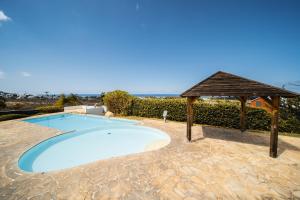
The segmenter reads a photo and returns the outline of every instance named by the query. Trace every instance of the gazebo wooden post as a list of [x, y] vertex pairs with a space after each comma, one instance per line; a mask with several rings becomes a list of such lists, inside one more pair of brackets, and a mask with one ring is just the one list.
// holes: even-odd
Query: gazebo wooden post
[[244, 132], [246, 129], [246, 103], [247, 97], [245, 96], [241, 96], [239, 99], [241, 103], [240, 116], [240, 128], [241, 132]]
[[272, 98], [272, 116], [271, 127], [270, 144], [270, 157], [276, 158], [277, 156], [278, 138], [278, 126], [279, 110], [280, 98], [279, 96], [270, 97]]
[[193, 104], [196, 99], [196, 97], [187, 97], [187, 139], [190, 143], [192, 137], [191, 136], [192, 132], [193, 120]]

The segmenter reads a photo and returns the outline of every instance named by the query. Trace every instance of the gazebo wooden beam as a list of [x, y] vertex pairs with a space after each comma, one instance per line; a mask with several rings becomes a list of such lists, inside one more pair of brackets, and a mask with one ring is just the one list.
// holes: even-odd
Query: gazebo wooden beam
[[272, 106], [271, 123], [271, 127], [270, 144], [270, 156], [274, 158], [278, 157], [277, 156], [278, 138], [278, 129], [279, 113], [280, 97], [278, 96], [273, 96], [275, 97], [271, 97], [272, 101]]
[[194, 118], [193, 115], [193, 104], [197, 97], [188, 97], [187, 100], [187, 140], [190, 142], [192, 138], [192, 134], [193, 118]]
[[240, 128], [241, 132], [244, 132], [246, 129], [246, 103], [247, 97], [245, 96], [240, 96], [239, 99], [241, 103], [240, 114]]

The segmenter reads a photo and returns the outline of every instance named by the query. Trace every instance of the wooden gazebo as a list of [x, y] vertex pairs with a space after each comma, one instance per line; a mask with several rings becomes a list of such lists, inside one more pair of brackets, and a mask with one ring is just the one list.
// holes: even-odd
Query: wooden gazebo
[[219, 71], [194, 86], [181, 94], [181, 97], [187, 97], [187, 138], [190, 142], [192, 138], [191, 128], [193, 124], [193, 102], [201, 96], [232, 96], [236, 97], [240, 100], [241, 104], [240, 115], [240, 125], [241, 131], [245, 131], [246, 127], [246, 116], [246, 102], [247, 98], [255, 96], [264, 98], [268, 102], [272, 108], [271, 136], [270, 137], [270, 156], [274, 158], [277, 157], [278, 135], [278, 119], [279, 111], [280, 97], [292, 98], [298, 96], [298, 94], [290, 91], [255, 81], [251, 80], [232, 74]]

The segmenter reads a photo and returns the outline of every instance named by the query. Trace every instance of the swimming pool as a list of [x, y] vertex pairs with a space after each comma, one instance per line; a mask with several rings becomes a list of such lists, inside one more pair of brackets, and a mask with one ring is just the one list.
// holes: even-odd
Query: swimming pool
[[151, 147], [158, 143], [166, 145], [170, 142], [170, 137], [165, 133], [159, 130], [151, 128], [136, 125], [138, 121], [118, 119], [111, 119], [103, 117], [97, 117], [69, 114], [55, 115], [24, 120], [24, 121], [61, 130], [68, 132], [63, 134], [50, 138], [38, 144], [27, 151], [19, 158], [19, 166], [22, 170], [30, 172], [45, 172], [68, 168], [92, 162], [98, 160], [105, 159], [118, 156], [122, 156], [145, 151], [151, 149], [156, 149]]

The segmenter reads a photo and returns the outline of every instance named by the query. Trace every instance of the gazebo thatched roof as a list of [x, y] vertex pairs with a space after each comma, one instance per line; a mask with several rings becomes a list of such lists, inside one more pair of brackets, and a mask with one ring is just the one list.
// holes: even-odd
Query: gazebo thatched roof
[[266, 84], [252, 80], [228, 73], [219, 71], [207, 78], [181, 94], [181, 97], [188, 97], [211, 96], [246, 96], [250, 97], [251, 96], [273, 96], [290, 97], [294, 97], [299, 96], [299, 94]]

